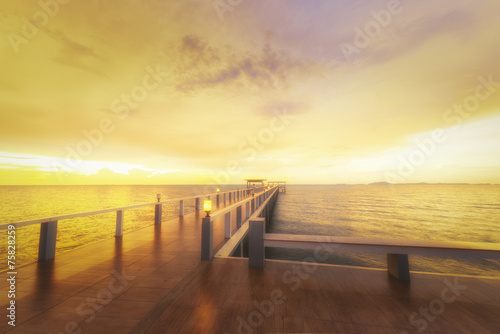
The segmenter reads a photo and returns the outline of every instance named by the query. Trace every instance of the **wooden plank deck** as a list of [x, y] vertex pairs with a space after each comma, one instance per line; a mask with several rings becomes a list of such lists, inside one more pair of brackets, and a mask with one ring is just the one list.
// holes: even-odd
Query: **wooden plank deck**
[[[18, 268], [16, 305], [17, 316], [15, 329], [8, 325], [4, 315], [0, 326], [0, 332], [21, 333], [246, 333], [416, 333], [425, 327], [424, 333], [500, 333], [500, 279], [493, 279], [412, 273], [412, 282], [401, 282], [388, 276], [387, 271], [336, 266], [317, 266], [285, 261], [267, 261], [264, 269], [248, 268], [248, 260], [217, 258], [210, 262], [200, 262], [201, 232], [201, 214], [192, 214], [127, 234], [120, 238], [106, 240], [57, 256], [54, 261], [34, 264]], [[214, 220], [214, 245], [220, 245], [224, 240], [224, 216]], [[7, 282], [2, 279], [0, 305], [7, 303]]]

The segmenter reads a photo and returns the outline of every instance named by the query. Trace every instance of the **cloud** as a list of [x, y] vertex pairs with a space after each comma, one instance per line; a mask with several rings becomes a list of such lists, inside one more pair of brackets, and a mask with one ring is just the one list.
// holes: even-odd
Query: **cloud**
[[231, 52], [222, 55], [222, 51], [210, 46], [200, 35], [185, 35], [180, 42], [180, 62], [185, 72], [179, 75], [176, 87], [178, 91], [189, 93], [216, 88], [235, 89], [239, 92], [246, 88], [275, 90], [281, 88], [287, 88], [297, 76], [308, 77], [314, 77], [316, 74], [314, 60], [302, 61], [293, 58], [288, 52], [274, 48], [271, 41], [271, 34], [265, 33], [265, 41], [258, 52], [246, 49], [239, 50], [234, 46], [227, 46]]
[[101, 68], [105, 63], [103, 57], [99, 56], [93, 48], [84, 44], [81, 42], [71, 38], [65, 33], [63, 31], [46, 29], [46, 33], [55, 41], [59, 44], [59, 49], [56, 54], [52, 58], [54, 62], [79, 69], [102, 76], [106, 76]]
[[180, 47], [180, 53], [183, 60], [189, 60], [191, 66], [198, 66], [198, 63], [202, 62], [204, 66], [205, 65], [210, 66], [211, 64], [220, 60], [220, 56], [218, 55], [218, 51], [211, 47], [206, 45], [209, 44], [198, 36], [194, 34], [189, 35], [185, 35], [182, 39]]

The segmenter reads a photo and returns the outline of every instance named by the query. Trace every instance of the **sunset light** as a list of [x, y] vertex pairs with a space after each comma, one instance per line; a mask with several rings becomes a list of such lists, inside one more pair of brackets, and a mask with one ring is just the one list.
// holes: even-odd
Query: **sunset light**
[[[0, 184], [151, 184], [233, 184], [258, 174], [295, 183], [446, 182], [499, 183], [500, 95], [498, 2], [450, 1], [433, 2], [385, 1], [360, 2], [354, 11], [350, 2], [302, 1], [239, 2], [230, 8], [199, 1], [132, 1], [117, 6], [107, 2], [76, 2], [46, 6], [31, 2], [9, 2], [4, 5], [5, 18], [0, 25], [6, 38], [2, 39], [1, 142]], [[24, 18], [37, 19], [34, 24]]]
[[500, 323], [500, 0], [6, 0], [0, 9], [0, 269], [3, 312], [0, 333], [250, 333], [498, 333]]

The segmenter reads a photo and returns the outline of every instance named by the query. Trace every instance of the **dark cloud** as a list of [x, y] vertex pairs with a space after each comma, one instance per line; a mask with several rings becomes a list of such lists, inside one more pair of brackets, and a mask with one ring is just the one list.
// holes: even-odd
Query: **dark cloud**
[[[234, 52], [225, 52], [225, 57], [216, 49], [212, 47], [200, 37], [195, 35], [185, 35], [180, 42], [181, 58], [183, 72], [179, 74], [177, 90], [181, 92], [193, 92], [199, 90], [222, 87], [226, 89], [232, 89], [241, 87], [273, 89], [286, 87], [289, 83], [293, 73], [302, 73], [311, 66], [312, 62], [305, 63], [295, 60], [285, 52], [276, 50], [270, 41], [271, 35], [267, 34], [265, 43], [258, 52], [250, 52], [238, 51], [230, 46], [226, 47]], [[227, 86], [238, 82], [240, 85]]]
[[201, 53], [205, 51], [205, 46], [196, 35], [185, 35], [182, 41], [182, 51], [195, 52]]
[[209, 46], [208, 47], [206, 42], [201, 40], [201, 38], [195, 35], [186, 35], [182, 38], [180, 50], [182, 59], [191, 67], [196, 66], [201, 62], [202, 64], [207, 65], [211, 64], [220, 60], [216, 50]]

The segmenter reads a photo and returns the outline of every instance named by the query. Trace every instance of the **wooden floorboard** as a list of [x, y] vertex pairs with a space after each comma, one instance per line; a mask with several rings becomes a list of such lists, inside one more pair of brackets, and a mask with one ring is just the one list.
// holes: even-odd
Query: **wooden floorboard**
[[[182, 218], [163, 222], [162, 226], [153, 226], [126, 234], [121, 238], [110, 239], [58, 255], [54, 261], [32, 264], [19, 268], [16, 302], [17, 310], [17, 325], [14, 329], [3, 320], [0, 324], [0, 333], [59, 333], [63, 332], [98, 333], [362, 333], [500, 333], [500, 279], [412, 273], [411, 282], [401, 282], [391, 277], [383, 270], [308, 264], [294, 262], [269, 260], [263, 269], [248, 267], [248, 260], [219, 258], [209, 262], [200, 262], [201, 236], [201, 214], [191, 214]], [[219, 246], [225, 241], [222, 216], [214, 221], [214, 244]], [[4, 305], [7, 300], [3, 295], [0, 300]]]

